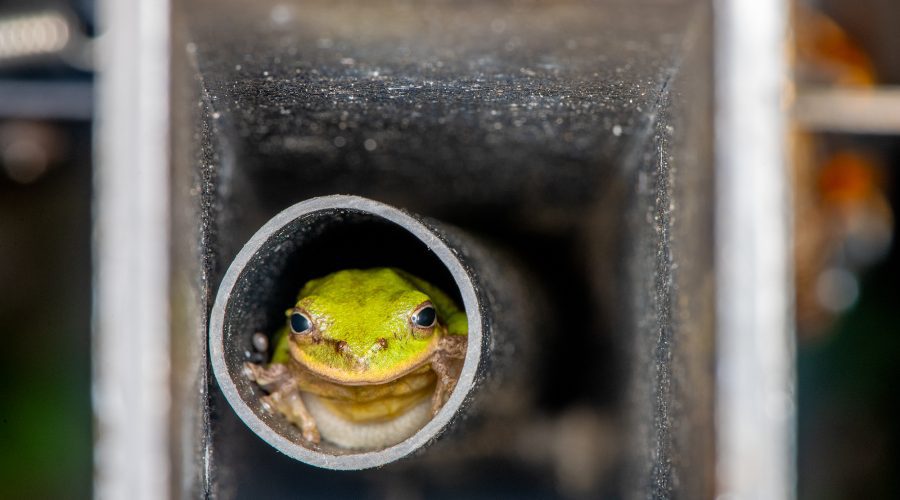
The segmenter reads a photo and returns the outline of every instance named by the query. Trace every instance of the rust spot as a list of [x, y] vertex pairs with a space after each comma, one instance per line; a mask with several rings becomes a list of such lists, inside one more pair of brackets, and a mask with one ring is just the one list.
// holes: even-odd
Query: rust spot
[[388, 347], [388, 343], [387, 339], [383, 338], [379, 338], [377, 342], [381, 349], [385, 349]]

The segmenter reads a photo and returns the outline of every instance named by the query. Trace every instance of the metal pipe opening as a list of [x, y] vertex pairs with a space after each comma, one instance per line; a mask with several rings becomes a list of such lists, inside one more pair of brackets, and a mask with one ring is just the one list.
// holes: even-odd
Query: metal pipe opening
[[[245, 245], [227, 271], [218, 292], [210, 320], [209, 347], [214, 374], [228, 402], [251, 430], [278, 450], [305, 463], [331, 469], [364, 469], [389, 463], [422, 449], [446, 433], [459, 419], [478, 413], [502, 411], [501, 407], [517, 400], [509, 397], [513, 381], [520, 379], [517, 368], [523, 366], [521, 362], [531, 325], [527, 294], [518, 273], [500, 256], [458, 230], [378, 202], [355, 196], [328, 196], [297, 203], [272, 218]], [[387, 448], [361, 451], [342, 447], [324, 440], [316, 446], [303, 439], [301, 430], [276, 412], [266, 411], [260, 401], [264, 391], [244, 372], [244, 362], [260, 362], [259, 344], [272, 344], [272, 336], [285, 322], [285, 310], [293, 306], [300, 287], [309, 280], [346, 269], [364, 269], [374, 267], [396, 267], [434, 284], [453, 298], [464, 311], [468, 322], [467, 346], [456, 386], [439, 411], [409, 438]]]

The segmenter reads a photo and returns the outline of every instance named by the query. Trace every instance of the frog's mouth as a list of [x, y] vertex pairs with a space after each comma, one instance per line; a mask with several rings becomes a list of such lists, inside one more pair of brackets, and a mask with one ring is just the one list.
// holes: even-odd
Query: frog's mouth
[[[401, 378], [429, 364], [437, 344], [415, 356], [382, 368], [371, 366], [370, 360], [373, 353], [372, 349], [363, 356], [356, 355], [346, 346], [346, 342], [322, 339], [333, 345], [337, 355], [347, 362], [349, 368], [315, 359], [295, 344], [291, 344], [290, 351], [293, 359], [306, 369], [323, 379], [337, 384], [353, 386], [372, 385], [388, 383]], [[375, 347], [382, 344], [376, 342]]]

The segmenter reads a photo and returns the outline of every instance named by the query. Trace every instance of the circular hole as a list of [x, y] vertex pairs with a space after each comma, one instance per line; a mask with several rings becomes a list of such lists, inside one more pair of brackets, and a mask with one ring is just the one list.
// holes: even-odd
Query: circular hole
[[242, 372], [245, 361], [261, 362], [261, 356], [255, 346], [260, 343], [257, 333], [267, 335], [271, 353], [275, 344], [273, 336], [285, 323], [285, 311], [293, 306], [300, 288], [309, 280], [347, 269], [366, 269], [376, 267], [396, 267], [428, 281], [449, 295], [469, 315], [470, 333], [472, 324], [471, 307], [465, 305], [457, 282], [445, 263], [418, 237], [406, 228], [374, 214], [352, 209], [329, 209], [308, 213], [290, 221], [270, 234], [257, 248], [237, 275], [221, 312], [222, 342], [221, 349], [228, 375], [240, 399], [259, 421], [254, 422], [238, 408], [225, 389], [226, 395], [241, 417], [259, 435], [274, 445], [258, 422], [294, 444], [314, 452], [340, 457], [381, 451], [342, 448], [323, 440], [317, 447], [307, 446], [298, 428], [276, 412], [265, 412], [259, 400], [266, 394]]

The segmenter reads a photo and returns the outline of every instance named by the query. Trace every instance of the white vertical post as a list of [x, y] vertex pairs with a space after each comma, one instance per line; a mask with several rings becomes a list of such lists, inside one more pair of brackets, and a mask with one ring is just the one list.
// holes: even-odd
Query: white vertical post
[[715, 0], [717, 216], [717, 399], [717, 489], [721, 498], [779, 500], [795, 497], [794, 429], [795, 411], [790, 181], [786, 149], [787, 131], [785, 101], [788, 87], [787, 56], [788, 2], [781, 0]]
[[105, 0], [99, 5], [103, 30], [99, 51], [98, 113], [96, 125], [95, 222], [94, 258], [95, 274], [94, 355], [95, 469], [95, 491], [97, 498], [159, 499], [169, 497], [169, 408], [170, 404], [169, 357], [169, 267], [170, 247], [169, 206], [169, 4], [168, 0]]

